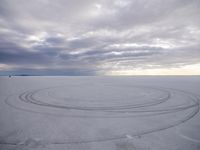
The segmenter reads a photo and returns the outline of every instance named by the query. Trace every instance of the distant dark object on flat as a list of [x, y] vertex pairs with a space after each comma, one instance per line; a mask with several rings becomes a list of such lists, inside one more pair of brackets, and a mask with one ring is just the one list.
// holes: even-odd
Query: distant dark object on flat
[[9, 75], [9, 78], [11, 78], [11, 75]]
[[28, 74], [18, 74], [20, 75], [16, 75], [19, 76], [31, 76]]

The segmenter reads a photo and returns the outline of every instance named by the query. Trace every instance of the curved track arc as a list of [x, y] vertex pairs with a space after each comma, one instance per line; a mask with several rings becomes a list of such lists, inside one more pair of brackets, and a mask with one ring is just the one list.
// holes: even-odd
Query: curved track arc
[[[136, 133], [130, 133], [131, 137], [139, 136], [156, 132], [174, 127], [187, 121], [196, 115], [199, 111], [199, 96], [197, 96], [188, 92], [177, 90], [171, 89], [167, 89], [170, 90], [175, 91], [180, 94], [187, 96], [188, 98], [192, 103], [193, 104], [181, 107], [169, 108], [154, 110], [154, 112], [163, 113], [172, 113], [177, 111], [181, 111], [185, 110], [192, 109], [192, 111], [182, 119], [176, 121], [171, 124], [167, 124], [163, 126], [146, 130], [141, 131]], [[126, 134], [121, 134], [123, 135], [118, 135], [110, 137], [90, 139], [91, 138], [85, 139], [79, 139], [72, 141], [64, 141], [66, 140], [60, 141], [42, 141], [47, 144], [73, 144], [84, 143], [97, 142], [101, 142], [111, 140], [115, 140], [125, 138], [127, 138]], [[19, 95], [19, 99], [24, 102], [29, 104], [30, 103], [36, 105], [38, 105], [48, 107], [54, 107], [60, 109], [76, 109], [74, 110], [78, 109], [76, 108], [57, 106], [42, 102], [38, 100], [33, 97], [34, 93], [35, 92], [37, 92], [37, 90], [35, 91], [27, 92], [23, 93]], [[123, 106], [122, 108], [109, 108], [97, 109], [93, 108], [88, 110], [88, 108], [77, 108], [79, 109], [77, 110], [88, 111], [104, 111], [108, 112], [111, 111], [111, 113], [124, 113], [128, 111], [122, 111], [127, 109], [144, 108], [156, 105], [158, 105], [163, 102], [163, 103], [170, 99], [171, 95], [169, 97], [165, 99], [161, 102], [157, 102], [153, 104], [149, 104], [144, 106], [140, 105], [141, 106], [131, 107], [127, 108]], [[15, 142], [4, 142], [4, 144], [17, 145], [17, 143]], [[139, 113], [150, 112], [149, 110], [139, 110]], [[8, 104], [9, 104], [8, 99], [9, 101], [9, 98], [4, 101]], [[136, 113], [136, 111], [132, 110], [133, 113]]]

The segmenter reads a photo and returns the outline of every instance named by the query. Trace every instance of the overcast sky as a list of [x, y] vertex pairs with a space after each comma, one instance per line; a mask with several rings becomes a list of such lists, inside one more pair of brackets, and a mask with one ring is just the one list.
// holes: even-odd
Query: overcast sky
[[0, 75], [9, 74], [57, 75], [124, 75], [153, 74], [157, 75], [162, 74], [200, 74], [200, 0], [0, 0]]

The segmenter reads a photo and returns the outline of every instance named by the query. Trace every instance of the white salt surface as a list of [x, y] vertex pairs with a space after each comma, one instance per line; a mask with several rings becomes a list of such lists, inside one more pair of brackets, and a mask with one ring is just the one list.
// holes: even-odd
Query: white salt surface
[[184, 150], [200, 150], [200, 120], [199, 109], [200, 77], [141, 77], [136, 77], [10, 77], [0, 77], [0, 150], [91, 150]]

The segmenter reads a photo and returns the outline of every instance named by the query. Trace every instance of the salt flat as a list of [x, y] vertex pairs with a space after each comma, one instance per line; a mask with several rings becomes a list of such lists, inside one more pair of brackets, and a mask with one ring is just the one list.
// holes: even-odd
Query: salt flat
[[95, 150], [183, 150], [200, 150], [200, 120], [199, 109], [200, 77], [194, 76], [187, 77], [185, 76], [173, 76], [169, 77], [165, 76], [160, 77], [156, 76], [151, 76], [147, 77], [141, 76], [136, 77], [10, 77], [0, 77], [0, 149], [5, 150], [9, 149], [24, 150]]

